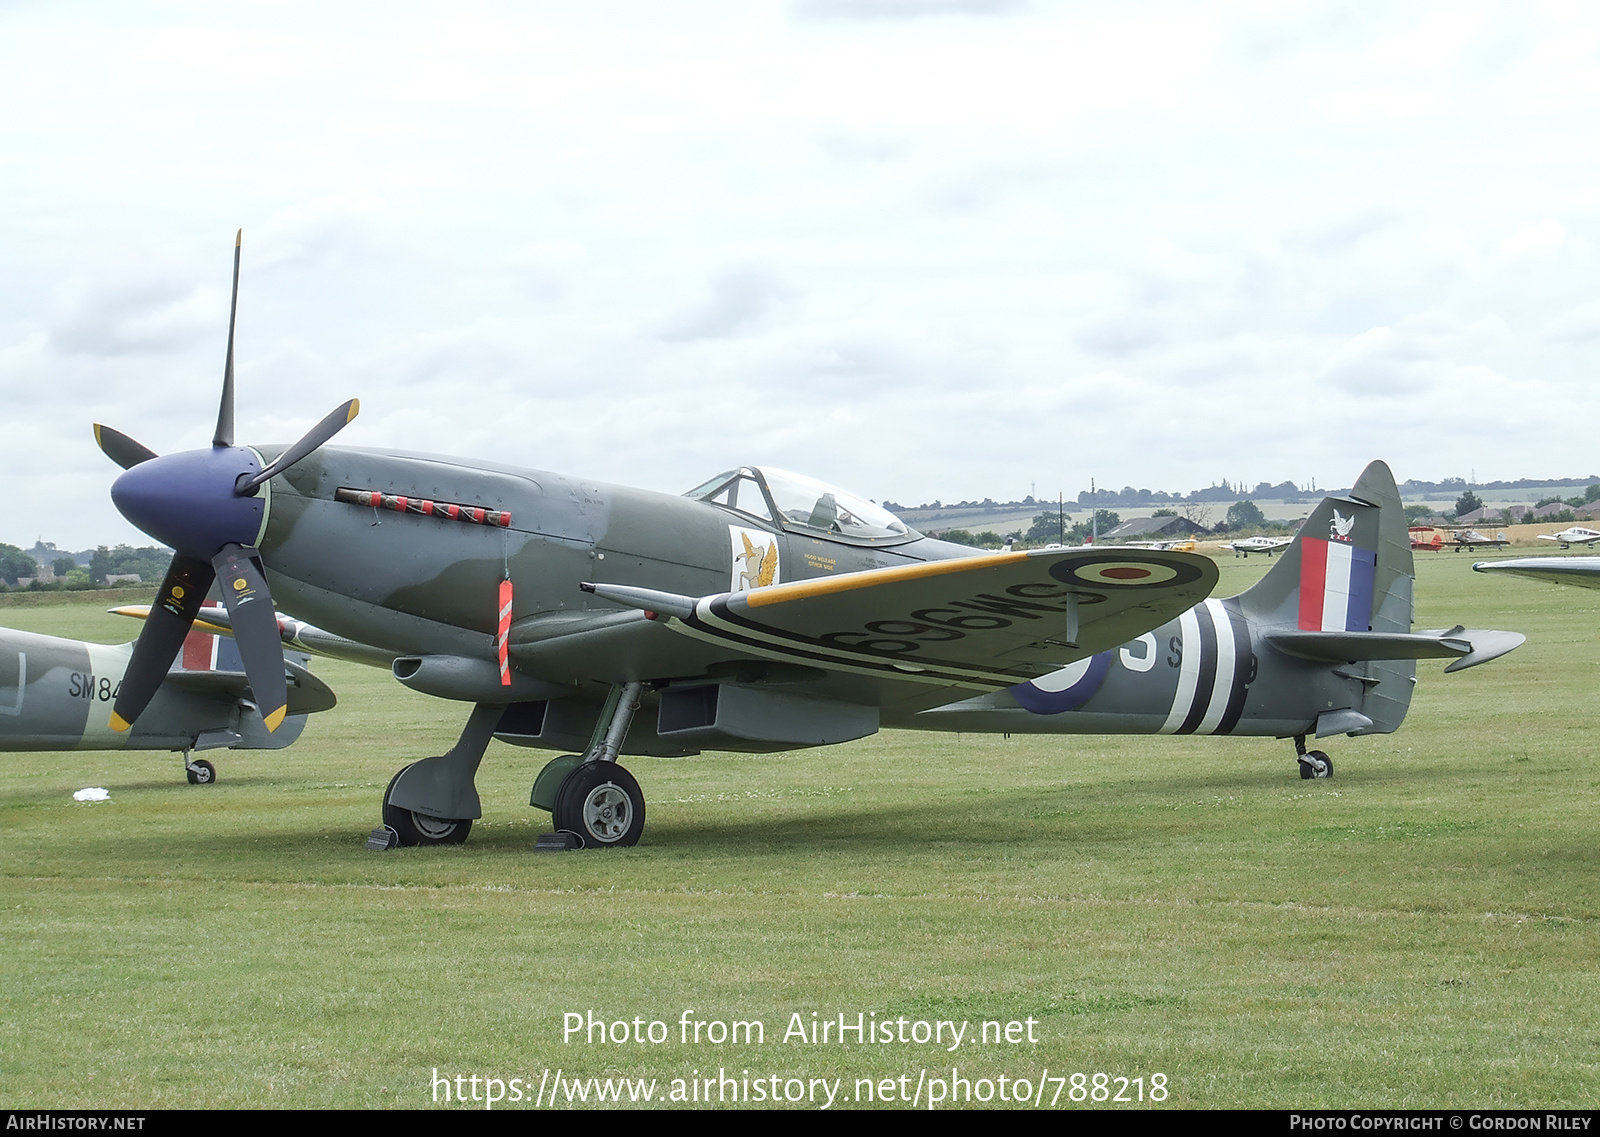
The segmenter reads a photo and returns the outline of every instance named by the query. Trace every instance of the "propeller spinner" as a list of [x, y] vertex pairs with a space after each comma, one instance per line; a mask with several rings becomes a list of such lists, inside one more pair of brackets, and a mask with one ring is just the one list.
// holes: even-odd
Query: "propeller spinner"
[[177, 550], [136, 645], [109, 722], [114, 730], [127, 730], [158, 691], [213, 583], [218, 581], [258, 710], [269, 730], [276, 730], [286, 714], [287, 686], [277, 619], [257, 545], [264, 530], [267, 503], [259, 488], [323, 445], [357, 415], [360, 403], [353, 399], [334, 410], [263, 470], [253, 451], [234, 444], [234, 345], [242, 229], [236, 239], [228, 340], [222, 394], [212, 448], [160, 456], [119, 431], [96, 424], [95, 437], [102, 450], [125, 470], [112, 487], [112, 499], [121, 513], [138, 528]]

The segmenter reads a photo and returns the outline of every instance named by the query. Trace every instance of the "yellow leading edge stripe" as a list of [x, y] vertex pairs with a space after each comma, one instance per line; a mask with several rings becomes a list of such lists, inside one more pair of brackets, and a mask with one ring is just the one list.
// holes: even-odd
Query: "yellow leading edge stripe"
[[[121, 607], [109, 610], [111, 614], [127, 616], [143, 620], [148, 618], [150, 607], [145, 605], [134, 605]], [[191, 629], [221, 635], [232, 636], [232, 630], [197, 617]]]
[[986, 556], [954, 559], [819, 579], [776, 585], [742, 594], [748, 606], [752, 608], [823, 595], [874, 587], [880, 585], [975, 570], [991, 566], [1016, 563], [1028, 559], [1027, 553], [1002, 553]]

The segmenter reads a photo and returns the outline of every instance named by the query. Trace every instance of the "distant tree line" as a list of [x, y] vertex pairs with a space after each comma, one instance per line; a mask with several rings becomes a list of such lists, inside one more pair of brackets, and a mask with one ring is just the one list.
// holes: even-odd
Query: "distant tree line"
[[[57, 580], [52, 582], [34, 580], [26, 588], [34, 591], [91, 589], [106, 586], [107, 576], [137, 574], [142, 584], [154, 583], [162, 578], [171, 559], [171, 551], [161, 547], [134, 547], [120, 545], [112, 549], [102, 545], [96, 549], [87, 568], [78, 565], [71, 556], [63, 556], [52, 559], [50, 567]], [[35, 558], [16, 546], [0, 543], [0, 580], [9, 588], [17, 588], [22, 578], [38, 578], [41, 569]]]

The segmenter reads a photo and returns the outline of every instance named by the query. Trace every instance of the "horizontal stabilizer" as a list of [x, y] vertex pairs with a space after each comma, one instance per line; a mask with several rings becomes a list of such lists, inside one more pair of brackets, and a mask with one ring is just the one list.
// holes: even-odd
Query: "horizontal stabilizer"
[[[285, 659], [284, 664], [287, 677], [287, 693], [286, 714], [301, 715], [332, 709], [337, 703], [336, 695], [327, 684], [308, 670], [291, 660]], [[178, 689], [230, 699], [243, 699], [252, 696], [247, 676], [242, 672], [172, 670], [165, 681]]]
[[1299, 658], [1324, 663], [1442, 658], [1453, 660], [1445, 672], [1454, 672], [1493, 660], [1513, 650], [1526, 640], [1520, 633], [1489, 630], [1471, 630], [1458, 626], [1448, 630], [1426, 630], [1413, 633], [1338, 631], [1277, 631], [1267, 633], [1266, 639], [1280, 651]]

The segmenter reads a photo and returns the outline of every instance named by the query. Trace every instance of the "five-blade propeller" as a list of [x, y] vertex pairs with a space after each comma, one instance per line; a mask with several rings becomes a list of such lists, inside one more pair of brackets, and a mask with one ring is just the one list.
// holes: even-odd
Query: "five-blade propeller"
[[120, 511], [140, 529], [175, 548], [175, 554], [133, 653], [111, 716], [111, 727], [127, 731], [159, 690], [213, 583], [219, 584], [257, 707], [269, 730], [276, 730], [286, 716], [287, 690], [282, 644], [257, 542], [265, 531], [266, 503], [258, 488], [317, 450], [356, 416], [360, 403], [353, 399], [334, 410], [263, 470], [254, 451], [234, 445], [234, 348], [242, 229], [236, 239], [228, 344], [216, 430], [211, 450], [159, 455], [121, 432], [96, 424], [95, 437], [102, 450], [125, 470], [113, 486], [112, 497]]

